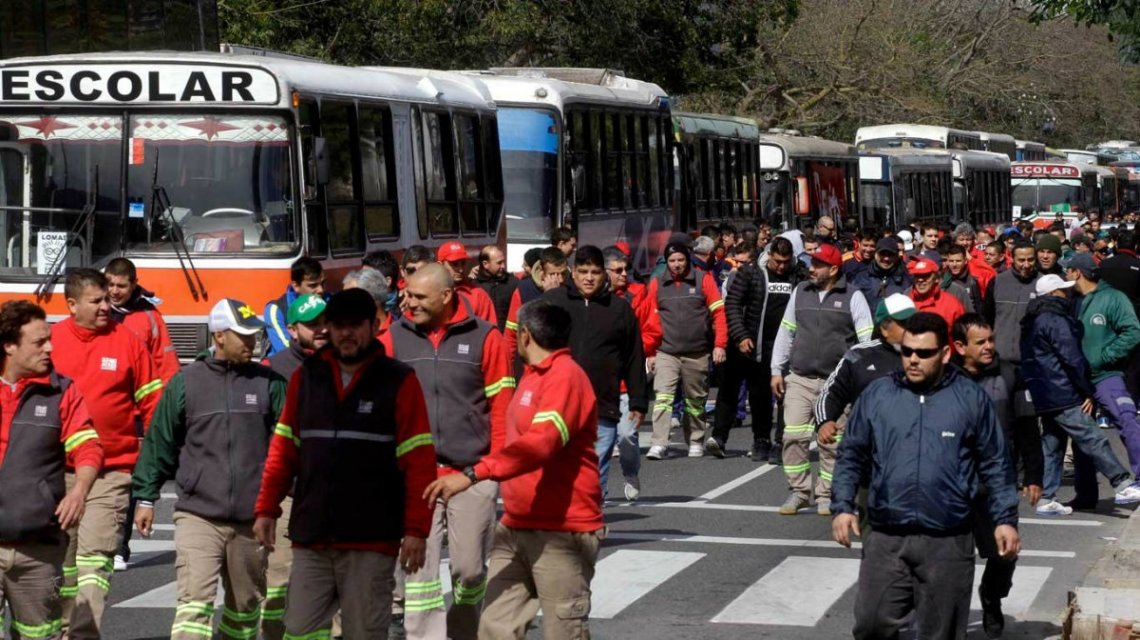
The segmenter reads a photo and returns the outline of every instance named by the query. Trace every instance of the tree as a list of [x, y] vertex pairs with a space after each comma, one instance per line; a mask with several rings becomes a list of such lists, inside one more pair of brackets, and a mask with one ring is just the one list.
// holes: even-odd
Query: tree
[[1070, 19], [1083, 26], [1103, 25], [1108, 28], [1110, 42], [1116, 36], [1121, 56], [1130, 62], [1140, 62], [1140, 4], [1133, 0], [1030, 0], [1033, 10], [1033, 20], [1039, 23], [1047, 20]]

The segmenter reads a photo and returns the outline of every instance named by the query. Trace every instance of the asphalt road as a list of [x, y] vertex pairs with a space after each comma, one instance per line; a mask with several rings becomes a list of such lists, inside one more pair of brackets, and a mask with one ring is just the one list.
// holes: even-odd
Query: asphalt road
[[[750, 434], [737, 430], [729, 442], [730, 457], [689, 459], [675, 446], [672, 459], [642, 464], [642, 498], [635, 504], [612, 502], [605, 511], [609, 530], [593, 583], [592, 634], [601, 639], [724, 639], [747, 638], [813, 639], [850, 637], [859, 551], [841, 548], [830, 540], [830, 520], [807, 510], [796, 516], [781, 516], [774, 511], [787, 494], [781, 470], [770, 465], [753, 463], [743, 455]], [[1010, 598], [1006, 602], [1007, 638], [1040, 639], [1058, 635], [1068, 591], [1082, 580], [1109, 541], [1119, 535], [1132, 508], [1113, 507], [1110, 489], [1104, 484], [1099, 511], [1054, 518], [1037, 517], [1024, 501], [1021, 508], [1023, 549]], [[105, 638], [120, 640], [168, 637], [175, 601], [173, 536], [171, 514], [173, 500], [160, 500], [157, 521], [161, 527], [151, 540], [133, 540], [134, 557], [128, 571], [114, 575], [110, 606], [104, 621]], [[615, 458], [609, 495], [621, 497], [621, 482]], [[982, 638], [979, 610], [972, 612], [970, 638]], [[1067, 479], [1060, 498], [1068, 500], [1072, 492]], [[1114, 447], [1123, 458], [1124, 452], [1114, 435]], [[541, 638], [540, 629], [529, 637]]]

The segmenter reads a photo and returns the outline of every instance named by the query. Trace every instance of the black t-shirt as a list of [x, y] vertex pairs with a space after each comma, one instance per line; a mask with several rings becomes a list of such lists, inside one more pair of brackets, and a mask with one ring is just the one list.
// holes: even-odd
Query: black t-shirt
[[794, 288], [791, 282], [791, 273], [780, 276], [773, 274], [770, 270], [764, 269], [767, 282], [767, 300], [762, 331], [764, 345], [773, 345], [782, 319]]

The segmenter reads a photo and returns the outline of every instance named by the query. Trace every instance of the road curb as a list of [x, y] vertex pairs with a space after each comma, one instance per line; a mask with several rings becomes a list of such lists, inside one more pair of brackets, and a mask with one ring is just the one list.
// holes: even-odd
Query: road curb
[[1063, 626], [1063, 638], [1074, 640], [1127, 640], [1140, 637], [1140, 507], [1130, 516], [1118, 540], [1109, 543], [1080, 586], [1069, 592], [1069, 603]]

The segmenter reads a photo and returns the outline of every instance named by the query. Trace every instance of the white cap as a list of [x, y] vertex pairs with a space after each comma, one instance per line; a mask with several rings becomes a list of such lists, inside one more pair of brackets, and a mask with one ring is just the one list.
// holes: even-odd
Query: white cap
[[1045, 296], [1057, 290], [1071, 288], [1077, 283], [1071, 281], [1067, 281], [1055, 274], [1049, 274], [1040, 277], [1036, 282], [1035, 287], [1036, 296]]
[[913, 250], [914, 246], [913, 240], [913, 236], [910, 231], [906, 230], [901, 230], [896, 234], [903, 242], [904, 246], [904, 250], [908, 251]]
[[265, 324], [251, 307], [238, 300], [223, 298], [211, 310], [208, 320], [208, 328], [210, 332], [214, 332], [230, 330], [242, 335], [255, 335], [264, 329]]

